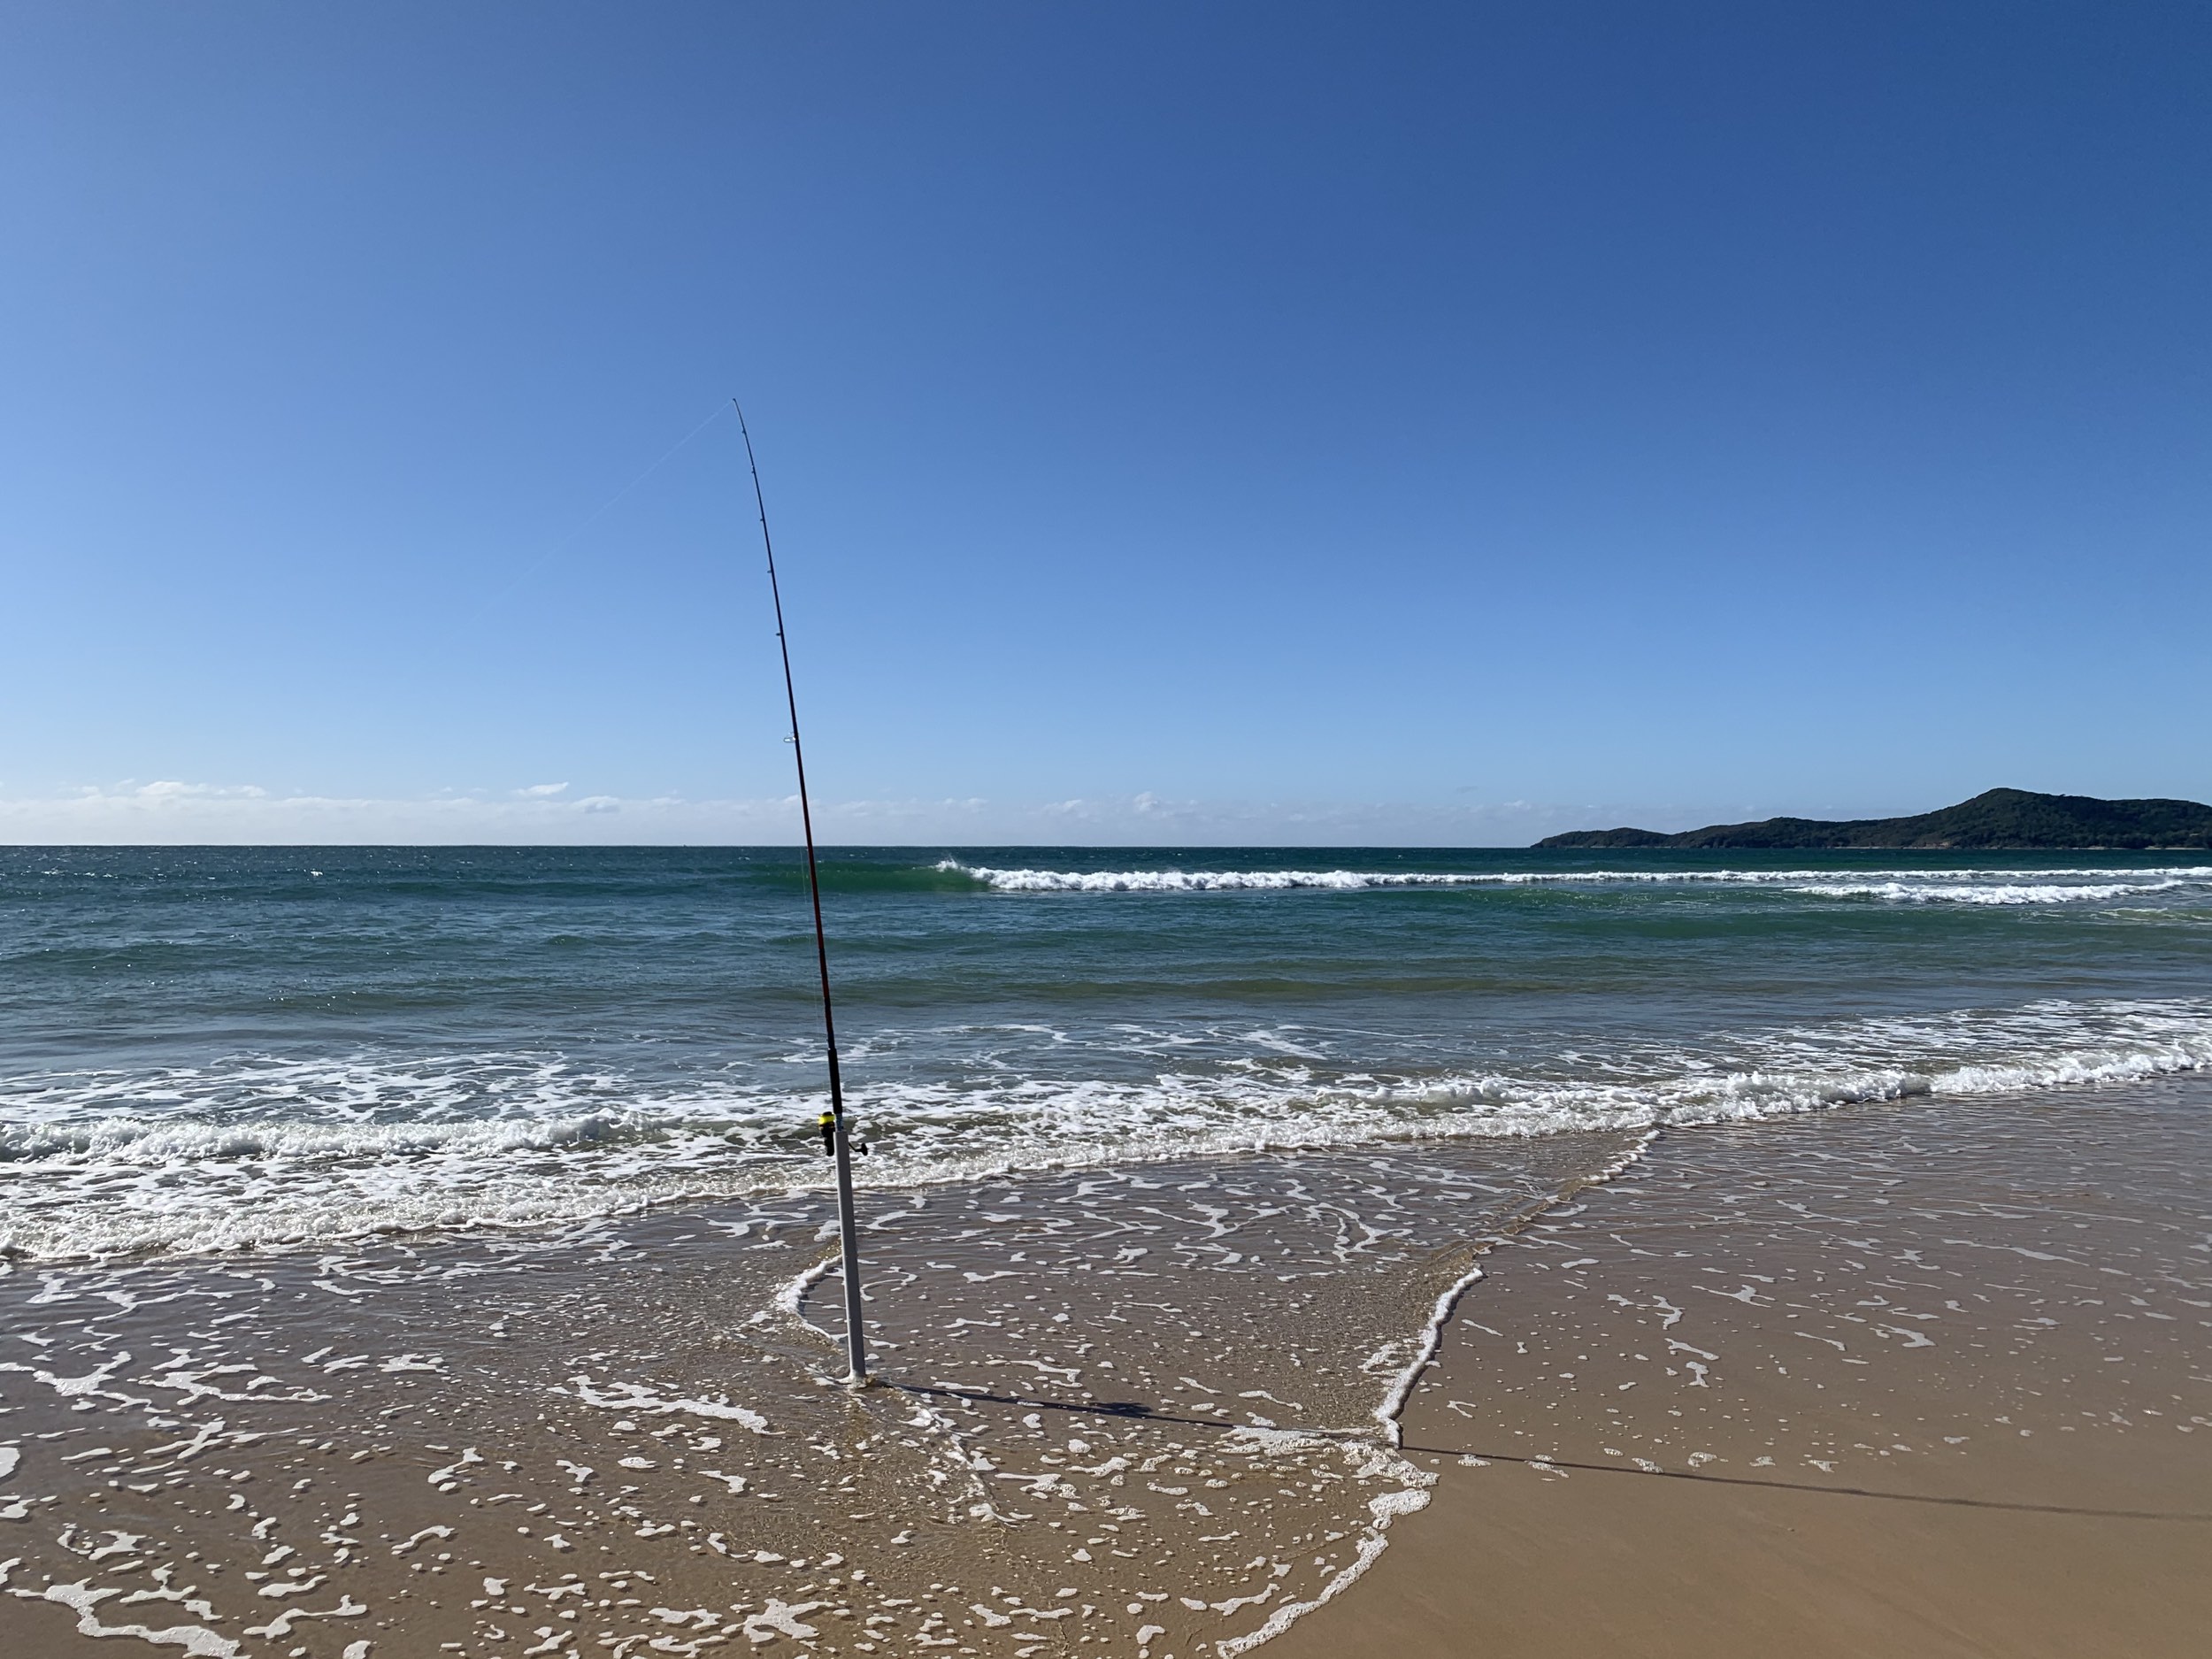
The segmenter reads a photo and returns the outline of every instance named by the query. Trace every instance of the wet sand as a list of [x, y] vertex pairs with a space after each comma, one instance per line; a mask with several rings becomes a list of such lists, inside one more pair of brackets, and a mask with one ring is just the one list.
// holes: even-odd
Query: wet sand
[[[2196, 1654], [2212, 1621], [2211, 1088], [2190, 1081], [2041, 1098], [1855, 1109], [1740, 1128], [1430, 1145], [1094, 1171], [867, 1197], [876, 1388], [840, 1387], [829, 1210], [818, 1196], [637, 1216], [533, 1233], [379, 1241], [339, 1253], [15, 1269], [0, 1287], [0, 1653], [59, 1659], [128, 1652], [356, 1659], [436, 1655], [787, 1653], [1234, 1659], [1266, 1639], [1271, 1654], [1641, 1653]], [[1436, 1303], [1480, 1264], [1428, 1366]]]
[[2212, 1087], [2188, 1080], [2082, 1095], [1855, 1110], [1793, 1122], [1667, 1135], [1618, 1181], [1540, 1219], [1492, 1253], [1404, 1415], [1407, 1451], [1439, 1477], [1432, 1506], [1394, 1532], [1391, 1548], [1354, 1594], [1303, 1618], [1270, 1651], [1280, 1655], [1640, 1654], [2192, 1655], [2205, 1653], [2212, 1612]]
[[719, 1647], [830, 1654], [1220, 1654], [1357, 1577], [1394, 1520], [1425, 1502], [1428, 1478], [1392, 1449], [1375, 1410], [1417, 1359], [1437, 1295], [1468, 1271], [1479, 1240], [1621, 1161], [1632, 1140], [1601, 1136], [1121, 1170], [870, 1197], [866, 1249], [879, 1387], [839, 1386], [833, 1245], [819, 1198], [628, 1218], [534, 1235], [387, 1243], [342, 1254], [15, 1271], [0, 1280], [0, 1444], [16, 1455], [0, 1489], [0, 1647], [35, 1659], [143, 1646], [213, 1655], [703, 1653]]

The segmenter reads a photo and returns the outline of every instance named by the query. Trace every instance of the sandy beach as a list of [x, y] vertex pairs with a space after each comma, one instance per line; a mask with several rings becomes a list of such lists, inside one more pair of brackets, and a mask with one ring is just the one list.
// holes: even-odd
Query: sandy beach
[[[823, 1206], [807, 1199], [350, 1252], [13, 1272], [0, 1279], [9, 1351], [0, 1371], [9, 1460], [0, 1629], [12, 1655], [114, 1653], [119, 1640], [208, 1655], [707, 1652], [1205, 1655], [1574, 1651], [2052, 1654], [2192, 1652], [2212, 1608], [2212, 1408], [2204, 1364], [2212, 1289], [2201, 1182], [2210, 1090], [2187, 1080], [2077, 1097], [1856, 1108], [1776, 1124], [1153, 1167], [919, 1192], [879, 1201], [869, 1242], [881, 1387], [838, 1387]], [[1477, 1271], [1398, 1416], [1437, 1298]]]
[[1302, 1619], [1273, 1649], [1280, 1655], [1676, 1654], [2194, 1655], [2212, 1626], [2212, 1202], [2203, 1177], [2212, 1144], [2212, 1089], [2185, 1081], [2100, 1095], [2093, 1115], [2050, 1100], [1854, 1110], [1805, 1121], [1671, 1134], [1573, 1215], [1550, 1214], [1490, 1254], [1402, 1421], [1406, 1448], [1439, 1477], [1432, 1506], [1393, 1532], [1391, 1548], [1356, 1592]]

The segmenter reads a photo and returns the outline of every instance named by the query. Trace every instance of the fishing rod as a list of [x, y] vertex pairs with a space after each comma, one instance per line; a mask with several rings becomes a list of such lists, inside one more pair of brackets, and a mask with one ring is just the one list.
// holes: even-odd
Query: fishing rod
[[818, 958], [831, 1105], [818, 1122], [826, 1149], [834, 1158], [847, 1329], [846, 1337], [849, 1383], [865, 1383], [867, 1376], [851, 1158], [854, 1147], [844, 1111], [818, 872], [792, 670], [761, 480], [741, 404], [733, 397], [751, 474], [765, 554], [786, 687], [803, 833]]

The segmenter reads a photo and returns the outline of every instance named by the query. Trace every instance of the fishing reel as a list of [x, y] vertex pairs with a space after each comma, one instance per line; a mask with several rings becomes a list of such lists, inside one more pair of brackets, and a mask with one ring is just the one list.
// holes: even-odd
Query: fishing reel
[[[826, 1155], [834, 1158], [836, 1153], [836, 1138], [838, 1132], [838, 1119], [835, 1112], [826, 1110], [819, 1114], [818, 1125]], [[864, 1156], [870, 1152], [867, 1144], [849, 1136], [849, 1141], [854, 1151]]]

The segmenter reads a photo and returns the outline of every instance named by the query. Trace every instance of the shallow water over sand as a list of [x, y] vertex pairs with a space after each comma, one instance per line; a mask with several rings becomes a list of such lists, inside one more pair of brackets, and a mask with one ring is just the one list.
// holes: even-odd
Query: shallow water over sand
[[0, 1280], [0, 1439], [15, 1450], [7, 1537], [20, 1627], [182, 1630], [207, 1654], [385, 1652], [701, 1651], [724, 1642], [856, 1653], [1220, 1652], [1353, 1580], [1426, 1485], [1378, 1418], [1421, 1353], [1437, 1297], [1465, 1274], [1481, 1242], [1616, 1165], [1635, 1142], [1617, 1135], [1148, 1167], [879, 1195], [866, 1208], [873, 1347], [882, 1385], [856, 1393], [836, 1385], [839, 1350], [813, 1320], [837, 1317], [826, 1207], [808, 1199], [590, 1224], [541, 1236], [381, 1245], [350, 1253], [15, 1272]]

